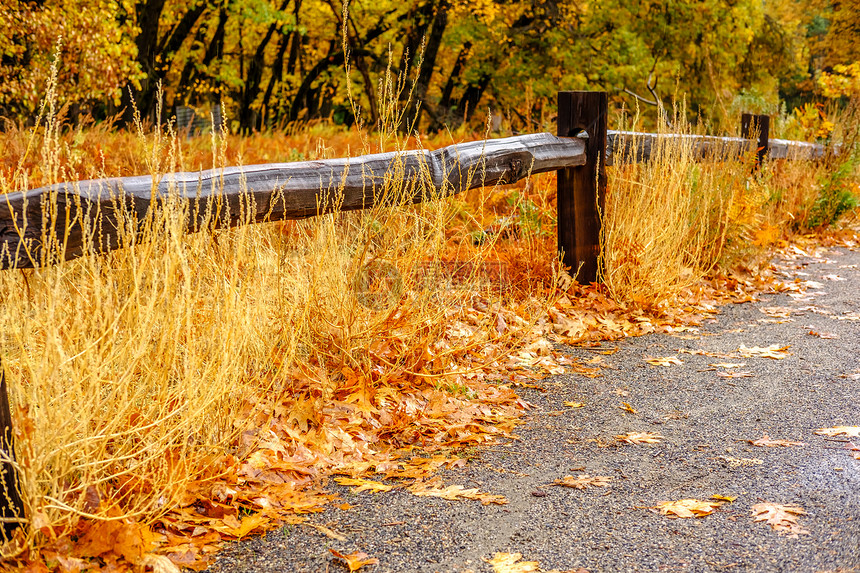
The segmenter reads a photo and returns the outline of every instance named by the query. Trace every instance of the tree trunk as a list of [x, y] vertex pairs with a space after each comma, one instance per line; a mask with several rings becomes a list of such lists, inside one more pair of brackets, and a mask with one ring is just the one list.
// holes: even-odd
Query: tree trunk
[[404, 115], [404, 124], [399, 127], [405, 132], [417, 128], [421, 112], [420, 104], [426, 98], [441, 43], [448, 21], [448, 2], [444, 0], [437, 7], [429, 36], [426, 42], [413, 96]]

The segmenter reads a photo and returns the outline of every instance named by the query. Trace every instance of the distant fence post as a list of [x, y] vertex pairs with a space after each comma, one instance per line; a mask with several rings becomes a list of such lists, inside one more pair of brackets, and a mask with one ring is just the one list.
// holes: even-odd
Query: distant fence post
[[563, 254], [563, 263], [571, 267], [571, 275], [578, 272], [577, 279], [582, 285], [597, 281], [598, 259], [600, 252], [600, 216], [604, 209], [606, 184], [605, 165], [608, 103], [607, 92], [575, 92], [558, 92], [558, 137], [578, 137], [585, 140], [587, 160], [585, 165], [558, 170], [557, 176], [558, 248]]
[[[24, 516], [24, 507], [19, 490], [19, 477], [12, 463], [5, 460], [0, 466], [0, 533], [0, 543], [11, 538], [14, 532], [20, 526], [20, 521]], [[11, 414], [11, 410], [4, 370], [0, 363], [0, 454], [5, 459], [14, 460], [14, 439]]]
[[756, 160], [756, 169], [758, 169], [769, 151], [769, 123], [770, 117], [767, 115], [760, 115], [744, 113], [741, 119], [741, 136], [745, 139], [753, 139], [757, 134], [758, 138]]

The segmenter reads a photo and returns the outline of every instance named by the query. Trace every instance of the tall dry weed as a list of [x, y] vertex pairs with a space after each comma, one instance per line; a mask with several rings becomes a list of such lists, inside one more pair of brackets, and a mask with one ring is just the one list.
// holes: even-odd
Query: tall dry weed
[[[758, 223], [756, 190], [747, 185], [751, 168], [750, 161], [737, 161], [737, 153], [724, 149], [712, 149], [707, 153], [714, 156], [703, 161], [693, 138], [659, 137], [655, 140], [648, 162], [634, 162], [637, 143], [615, 151], [613, 165], [608, 168], [608, 185], [602, 231], [603, 255], [600, 262], [601, 275], [606, 286], [614, 298], [650, 306], [665, 303], [676, 293], [698, 281], [716, 267], [731, 242], [744, 243], [744, 235]], [[674, 134], [692, 135], [696, 129], [684, 120], [684, 113], [676, 108], [670, 122], [662, 121], [658, 136]]]

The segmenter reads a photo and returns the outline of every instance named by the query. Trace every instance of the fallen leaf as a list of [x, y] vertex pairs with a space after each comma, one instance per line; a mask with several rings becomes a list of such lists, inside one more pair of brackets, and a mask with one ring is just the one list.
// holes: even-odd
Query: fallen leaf
[[808, 333], [809, 335], [818, 337], [824, 339], [837, 339], [840, 337], [836, 334], [825, 332], [819, 332], [811, 329]]
[[460, 485], [453, 485], [443, 488], [437, 486], [429, 487], [423, 484], [417, 484], [409, 488], [410, 492], [417, 496], [424, 497], [436, 497], [452, 501], [466, 499], [470, 500], [481, 501], [482, 505], [496, 504], [501, 505], [507, 504], [508, 500], [503, 496], [481, 492], [476, 488], [469, 488], [467, 489]]
[[181, 569], [176, 565], [166, 556], [148, 553], [143, 556], [140, 564], [151, 569], [153, 573], [180, 573]]
[[656, 366], [665, 366], [667, 367], [671, 365], [682, 365], [683, 362], [675, 356], [669, 356], [667, 357], [647, 357], [643, 359], [646, 363]]
[[725, 362], [721, 363], [713, 363], [708, 365], [712, 367], [721, 368], [732, 369], [741, 367], [746, 366], [746, 363], [734, 363]]
[[725, 496], [717, 494], [711, 495], [711, 499], [728, 502], [732, 502], [736, 500], [738, 496]]
[[704, 517], [711, 514], [720, 506], [726, 502], [720, 501], [706, 501], [695, 499], [681, 499], [681, 500], [661, 502], [653, 508], [663, 515], [673, 518], [681, 518]]
[[336, 477], [335, 480], [338, 484], [346, 486], [355, 486], [354, 492], [357, 493], [365, 491], [380, 492], [387, 492], [392, 490], [394, 486], [375, 481], [356, 478], [340, 477]]
[[753, 371], [723, 371], [716, 373], [718, 377], [730, 379], [739, 378], [745, 378], [754, 377]]
[[751, 509], [755, 522], [763, 521], [781, 534], [787, 534], [795, 538], [799, 534], [809, 534], [809, 531], [803, 529], [797, 521], [797, 516], [802, 515], [806, 515], [806, 513], [801, 507], [766, 502], [753, 505]]
[[578, 489], [586, 489], [590, 487], [607, 487], [612, 478], [609, 476], [596, 476], [592, 477], [587, 474], [583, 474], [577, 477], [566, 476], [562, 479], [556, 479], [552, 485], [568, 487]]
[[855, 445], [853, 442], [849, 442], [846, 446], [849, 451], [852, 452], [852, 456], [857, 460], [860, 460], [860, 446]]
[[334, 539], [338, 541], [346, 541], [348, 537], [331, 529], [322, 525], [304, 522], [303, 525], [313, 528], [330, 538]]
[[848, 437], [860, 437], [860, 426], [835, 426], [837, 427], [817, 429], [814, 433], [818, 435], [825, 435], [831, 437], [833, 437], [844, 434]]
[[564, 402], [564, 406], [566, 406], [572, 408], [581, 408], [585, 406], [585, 402], [577, 402], [568, 401]]
[[790, 347], [788, 345], [784, 346], [779, 346], [778, 344], [774, 344], [767, 347], [747, 347], [742, 345], [738, 348], [738, 352], [745, 357], [756, 357], [769, 358], [779, 360], [784, 359], [791, 354], [785, 351]]
[[759, 311], [773, 318], [789, 318], [793, 312], [797, 312], [797, 309], [790, 307], [783, 307], [777, 306], [775, 307], [765, 307], [759, 308]]
[[532, 561], [519, 561], [522, 557], [522, 553], [496, 553], [492, 559], [481, 558], [487, 563], [493, 566], [493, 573], [533, 573], [539, 571], [539, 563]]
[[616, 435], [615, 438], [620, 441], [633, 444], [656, 443], [663, 439], [662, 435], [649, 432], [629, 432], [623, 435]]
[[729, 466], [733, 468], [742, 467], [746, 467], [763, 464], [763, 460], [755, 458], [736, 458], [729, 456], [718, 456], [718, 458], [724, 460]]
[[636, 414], [637, 412], [629, 403], [623, 402], [622, 401], [622, 405], [619, 408], [633, 414]]
[[345, 561], [350, 572], [356, 571], [367, 565], [374, 565], [379, 563], [379, 560], [375, 558], [369, 558], [368, 554], [360, 551], [345, 555], [333, 549], [328, 549], [335, 557]]
[[760, 447], [780, 447], [801, 446], [806, 445], [802, 442], [798, 442], [783, 440], [772, 440], [766, 433], [763, 437], [756, 440], [748, 440], [752, 445]]

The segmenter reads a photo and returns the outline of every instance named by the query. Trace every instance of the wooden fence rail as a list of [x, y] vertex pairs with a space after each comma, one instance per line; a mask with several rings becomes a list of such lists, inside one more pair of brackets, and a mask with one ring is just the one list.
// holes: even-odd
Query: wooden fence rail
[[[768, 139], [769, 117], [744, 114], [741, 138], [607, 131], [607, 94], [603, 92], [559, 92], [558, 135], [542, 133], [453, 145], [439, 150], [376, 154], [354, 158], [236, 167], [198, 172], [106, 179], [59, 184], [5, 195], [0, 200], [0, 269], [42, 267], [90, 253], [103, 253], [129, 245], [127, 221], [136, 221], [133, 235], [139, 235], [154, 207], [166, 200], [177, 201], [185, 208], [187, 232], [267, 221], [306, 218], [327, 212], [365, 209], [378, 204], [416, 203], [498, 183], [512, 183], [536, 173], [558, 171], [558, 243], [563, 262], [577, 272], [581, 283], [597, 281], [600, 227], [599, 213], [603, 206], [606, 182], [605, 165], [614, 161], [647, 161], [660, 143], [679, 138], [691, 142], [695, 155], [716, 160], [734, 160], [756, 149], [759, 163], [767, 154], [774, 159], [813, 159], [825, 155], [823, 146], [800, 142]], [[3, 371], [0, 365], [0, 524], [5, 537], [26, 520], [15, 469], [11, 411]]]

